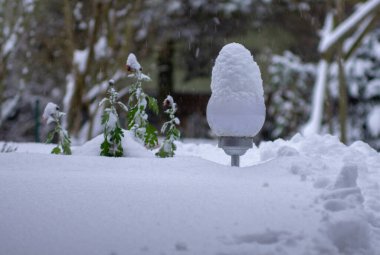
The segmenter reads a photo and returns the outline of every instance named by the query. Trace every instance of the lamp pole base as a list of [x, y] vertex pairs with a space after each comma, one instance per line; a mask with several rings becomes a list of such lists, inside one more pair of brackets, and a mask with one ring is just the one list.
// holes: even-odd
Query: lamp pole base
[[253, 147], [253, 138], [251, 137], [229, 137], [225, 136], [227, 137], [219, 137], [218, 143], [218, 147], [222, 148], [225, 152], [226, 154], [231, 156], [231, 166], [234, 166], [239, 167], [240, 163], [240, 156], [245, 154], [245, 153], [248, 149]]
[[240, 165], [240, 156], [236, 155], [231, 155], [231, 166], [239, 167]]

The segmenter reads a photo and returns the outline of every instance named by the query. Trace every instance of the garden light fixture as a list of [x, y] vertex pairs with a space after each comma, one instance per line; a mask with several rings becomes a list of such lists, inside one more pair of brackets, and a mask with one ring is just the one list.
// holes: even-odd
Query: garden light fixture
[[231, 155], [231, 166], [239, 166], [239, 159], [247, 150], [253, 146], [253, 138], [261, 129], [265, 120], [265, 107], [262, 82], [260, 70], [249, 51], [243, 45], [236, 43], [230, 43], [223, 47], [216, 59], [212, 72], [211, 88], [212, 94], [207, 106], [207, 119], [212, 131], [219, 137], [218, 146], [222, 148], [226, 154]]

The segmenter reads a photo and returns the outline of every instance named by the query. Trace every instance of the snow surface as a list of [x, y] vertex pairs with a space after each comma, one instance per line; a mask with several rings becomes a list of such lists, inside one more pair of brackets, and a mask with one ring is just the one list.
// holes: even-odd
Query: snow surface
[[74, 149], [74, 155], [68, 156], [47, 154], [50, 148], [43, 152], [41, 144], [19, 144], [16, 153], [0, 153], [0, 254], [14, 255], [21, 254], [103, 254], [207, 254], [334, 255], [378, 255], [380, 250], [380, 155], [363, 142], [356, 142], [350, 146], [342, 145], [336, 137], [312, 135], [306, 138], [297, 134], [289, 141], [279, 140], [264, 143], [248, 151], [241, 163], [247, 167], [239, 168], [218, 164], [228, 162], [228, 158], [216, 145], [178, 143], [177, 157], [165, 159], [142, 157], [115, 158], [80, 156], [79, 151], [91, 155], [96, 141]]
[[247, 136], [251, 137], [255, 135], [260, 131], [265, 119], [265, 107], [263, 93], [263, 88], [260, 70], [252, 55], [243, 45], [236, 43], [231, 43], [224, 46], [216, 59], [212, 72], [211, 88], [212, 94], [207, 107], [207, 120], [213, 132], [219, 136]]

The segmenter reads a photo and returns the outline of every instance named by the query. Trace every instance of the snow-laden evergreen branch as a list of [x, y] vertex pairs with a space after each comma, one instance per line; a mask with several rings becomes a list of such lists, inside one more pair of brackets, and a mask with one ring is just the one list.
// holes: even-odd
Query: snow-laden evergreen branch
[[322, 36], [321, 41], [318, 48], [319, 52], [323, 54], [327, 52], [339, 42], [349, 35], [350, 31], [351, 32], [367, 18], [377, 11], [380, 7], [380, 0], [368, 0], [360, 5], [357, 10], [341, 23], [333, 30], [328, 33], [326, 33]]
[[55, 127], [48, 135], [46, 143], [51, 143], [55, 135], [58, 135], [58, 139], [59, 139], [57, 146], [52, 149], [51, 153], [54, 154], [61, 154], [70, 155], [71, 153], [71, 147], [70, 149], [71, 142], [70, 137], [66, 129], [63, 128], [61, 124], [61, 118], [66, 114], [62, 112], [60, 112], [60, 108], [55, 104], [50, 102], [46, 105], [43, 115], [43, 118], [47, 124], [54, 123]]
[[159, 150], [156, 154], [156, 156], [163, 157], [173, 157], [176, 149], [176, 145], [173, 142], [179, 140], [180, 136], [180, 132], [177, 128], [176, 126], [180, 125], [180, 120], [175, 115], [177, 108], [176, 104], [173, 99], [169, 94], [166, 99], [164, 101], [164, 107], [168, 107], [168, 109], [164, 111], [166, 112], [164, 113], [168, 115], [169, 119], [168, 121], [164, 123], [161, 129], [161, 134], [165, 134], [165, 138]]
[[123, 155], [122, 138], [124, 135], [122, 130], [120, 126], [118, 114], [116, 110], [117, 106], [121, 108], [125, 111], [128, 111], [128, 107], [118, 100], [118, 95], [117, 91], [113, 88], [114, 81], [110, 79], [109, 83], [108, 96], [101, 101], [99, 105], [107, 104], [107, 107], [105, 107], [104, 112], [102, 116], [102, 120], [104, 139], [103, 143], [101, 145], [101, 156], [120, 157]]
[[145, 146], [149, 148], [155, 147], [158, 143], [157, 135], [157, 131], [155, 127], [149, 123], [148, 118], [147, 112], [147, 107], [151, 110], [156, 114], [158, 114], [158, 107], [156, 99], [147, 95], [143, 90], [142, 85], [142, 81], [150, 81], [150, 77], [142, 73], [142, 69], [136, 58], [134, 54], [130, 53], [128, 57], [126, 66], [128, 71], [132, 74], [128, 76], [136, 79], [135, 83], [131, 87], [130, 91], [130, 95], [128, 103], [129, 108], [130, 108], [127, 116], [128, 120], [128, 130], [131, 130], [137, 138], [144, 142]]

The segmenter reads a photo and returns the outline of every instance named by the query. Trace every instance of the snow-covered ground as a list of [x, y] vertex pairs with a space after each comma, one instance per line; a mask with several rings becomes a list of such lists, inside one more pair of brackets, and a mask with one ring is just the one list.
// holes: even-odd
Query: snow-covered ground
[[215, 144], [179, 143], [176, 158], [160, 159], [145, 153], [123, 158], [110, 158], [93, 156], [100, 141], [94, 140], [81, 147], [74, 148], [72, 156], [49, 155], [52, 146], [39, 144], [15, 144], [19, 149], [13, 153], [0, 153], [0, 254], [8, 255], [25, 254], [51, 255], [62, 254], [120, 255], [125, 254], [181, 254], [318, 255], [352, 254], [375, 255], [380, 254], [380, 154], [361, 141], [346, 147], [333, 136], [311, 136], [307, 138], [297, 135], [289, 141], [279, 140], [264, 143], [248, 151], [241, 161], [243, 168], [228, 167], [229, 159]]

